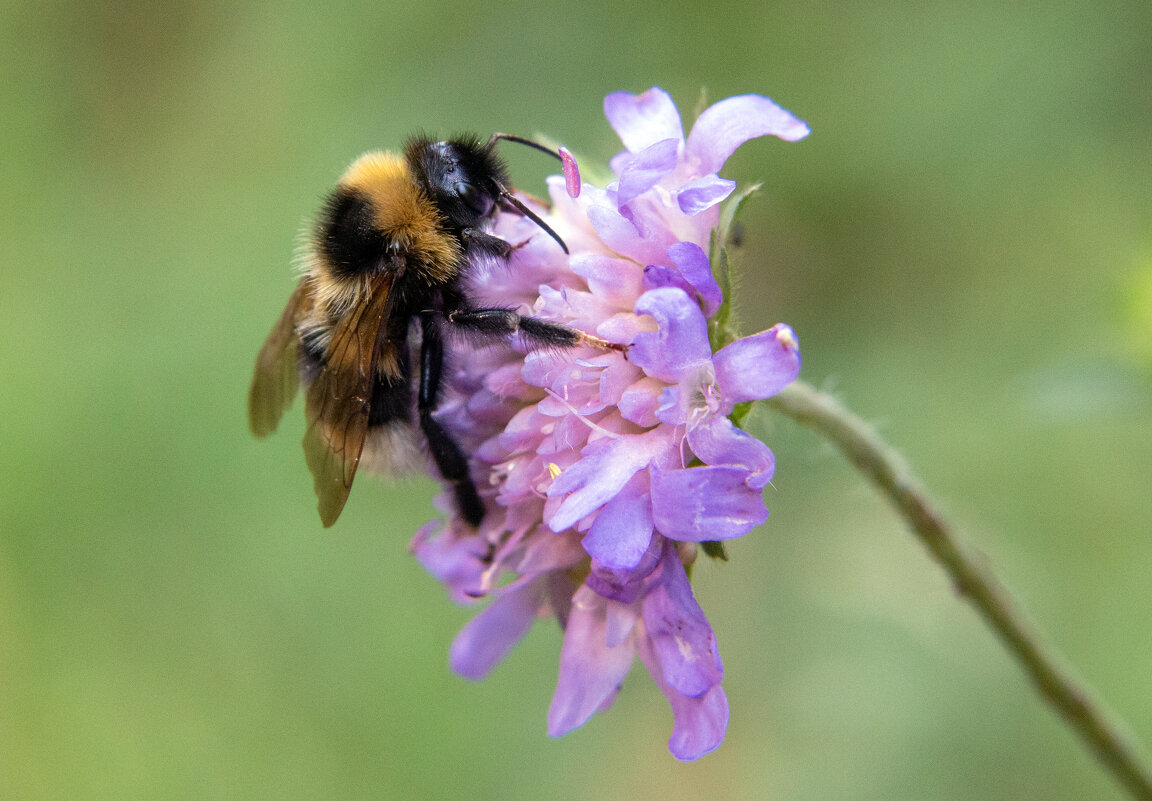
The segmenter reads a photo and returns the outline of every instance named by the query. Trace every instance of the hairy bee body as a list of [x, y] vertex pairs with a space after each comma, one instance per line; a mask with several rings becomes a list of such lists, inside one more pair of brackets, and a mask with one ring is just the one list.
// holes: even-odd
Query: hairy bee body
[[312, 241], [305, 280], [312, 298], [311, 306], [295, 325], [301, 345], [301, 369], [307, 384], [323, 366], [333, 333], [343, 317], [370, 304], [374, 294], [385, 292], [388, 307], [377, 338], [374, 356], [375, 378], [370, 399], [369, 427], [376, 428], [394, 420], [410, 421], [412, 410], [407, 334], [414, 311], [433, 303], [436, 287], [452, 287], [462, 274], [463, 244], [447, 230], [445, 218], [417, 184], [406, 161], [393, 153], [370, 152], [354, 161], [325, 202]]
[[[612, 348], [608, 343], [572, 328], [521, 315], [510, 309], [477, 307], [467, 296], [465, 278], [470, 267], [481, 257], [507, 258], [514, 246], [485, 232], [482, 227], [500, 209], [529, 216], [564, 248], [558, 236], [508, 191], [506, 172], [494, 149], [499, 138], [534, 144], [498, 133], [485, 144], [469, 136], [442, 142], [419, 136], [408, 142], [402, 155], [377, 151], [363, 155], [350, 166], [326, 200], [310, 240], [303, 277], [257, 358], [249, 399], [249, 423], [256, 437], [272, 433], [300, 386], [306, 389], [305, 455], [314, 479], [322, 523], [330, 526], [341, 513], [359, 464], [384, 472], [430, 458], [453, 490], [463, 519], [476, 526], [485, 513], [461, 449], [434, 416], [441, 390], [444, 361], [444, 327], [450, 325], [492, 338], [517, 334], [531, 345], [568, 347], [583, 344]], [[409, 336], [418, 331], [419, 348]]]

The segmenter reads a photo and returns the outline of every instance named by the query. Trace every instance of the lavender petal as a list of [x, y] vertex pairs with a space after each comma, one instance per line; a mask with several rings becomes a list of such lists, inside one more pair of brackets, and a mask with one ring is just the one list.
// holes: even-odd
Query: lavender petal
[[721, 305], [723, 300], [722, 292], [713, 275], [709, 258], [700, 246], [692, 242], [679, 242], [668, 248], [668, 256], [684, 278], [697, 292], [702, 302], [703, 311], [706, 317], [711, 317]]
[[654, 467], [650, 472], [654, 523], [660, 533], [675, 540], [686, 541], [726, 540], [742, 536], [766, 520], [768, 514], [760, 492], [751, 490], [748, 485], [749, 471], [740, 467], [720, 466], [703, 466], [676, 470], [662, 470]]
[[774, 474], [775, 458], [768, 446], [743, 430], [737, 428], [727, 417], [713, 416], [688, 431], [687, 440], [693, 454], [706, 464], [716, 466], [723, 465], [739, 467], [749, 472], [745, 482], [749, 488], [759, 490], [766, 486]]
[[799, 376], [801, 363], [798, 344], [794, 332], [786, 324], [779, 324], [770, 329], [736, 341], [719, 350], [713, 358], [718, 383], [726, 401], [731, 404], [767, 398], [777, 393]]
[[750, 94], [727, 98], [706, 109], [695, 122], [687, 140], [686, 158], [695, 168], [696, 175], [705, 175], [718, 172], [734, 151], [742, 144], [750, 139], [766, 135], [774, 135], [791, 142], [801, 139], [810, 133], [809, 126], [769, 99], [759, 95]]
[[629, 151], [637, 153], [657, 142], [667, 139], [683, 140], [683, 131], [679, 113], [670, 95], [658, 87], [653, 87], [638, 96], [623, 91], [610, 94], [604, 100], [604, 112], [609, 122]]
[[647, 291], [637, 302], [635, 309], [637, 314], [648, 314], [657, 320], [658, 331], [637, 333], [628, 358], [652, 377], [675, 382], [690, 367], [711, 358], [711, 348], [708, 341], [707, 324], [698, 304], [683, 291], [673, 287], [663, 287]]
[[607, 645], [607, 601], [583, 586], [575, 594], [569, 615], [561, 653], [559, 678], [548, 715], [548, 735], [561, 736], [582, 725], [614, 696], [630, 667], [635, 653], [634, 640], [630, 638], [612, 648]]
[[636, 472], [648, 465], [654, 455], [653, 448], [660, 446], [663, 437], [636, 436], [625, 438], [598, 440], [585, 448], [580, 461], [561, 473], [548, 489], [548, 498], [566, 497], [547, 522], [552, 530], [558, 533], [568, 529], [615, 497]]
[[650, 496], [647, 491], [647, 480], [642, 474], [633, 477], [619, 494], [604, 505], [582, 542], [585, 550], [592, 558], [605, 567], [615, 570], [631, 570], [637, 566], [648, 549], [652, 536], [653, 527]]
[[727, 179], [723, 179], [712, 174], [694, 180], [682, 186], [676, 193], [676, 202], [681, 211], [687, 215], [694, 216], [720, 203], [732, 194], [736, 187], [736, 182]]
[[714, 633], [692, 592], [686, 573], [674, 544], [669, 539], [665, 544], [658, 580], [649, 590], [642, 603], [643, 617], [648, 640], [661, 667], [663, 679], [669, 687], [684, 695], [694, 697], [702, 695], [723, 679], [723, 670]]
[[537, 579], [501, 595], [462, 629], [453, 642], [450, 653], [450, 664], [456, 673], [470, 679], [481, 679], [498, 663], [529, 629], [536, 618], [544, 600], [545, 584]]
[[692, 697], [683, 695], [672, 688], [664, 681], [660, 664], [646, 638], [638, 637], [637, 652], [653, 679], [665, 695], [672, 709], [674, 722], [673, 731], [667, 747], [673, 756], [682, 761], [696, 760], [714, 750], [723, 742], [729, 719], [729, 707], [726, 696], [721, 686], [715, 685], [704, 696]]
[[675, 168], [680, 142], [679, 138], [670, 138], [654, 143], [632, 157], [620, 174], [617, 201], [622, 207], [657, 184], [661, 178]]

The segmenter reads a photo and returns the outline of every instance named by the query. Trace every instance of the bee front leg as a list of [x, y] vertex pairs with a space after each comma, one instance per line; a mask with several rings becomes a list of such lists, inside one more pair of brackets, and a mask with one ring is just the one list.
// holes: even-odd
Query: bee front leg
[[549, 347], [570, 348], [585, 344], [604, 349], [626, 352], [627, 348], [571, 327], [528, 316], [523, 316], [510, 309], [502, 308], [474, 308], [461, 306], [447, 312], [446, 317], [450, 323], [466, 331], [492, 337], [499, 337], [517, 334], [532, 347]]
[[475, 228], [465, 228], [461, 233], [469, 248], [474, 251], [487, 254], [502, 259], [507, 259], [518, 246], [514, 246], [510, 243], [500, 238]]
[[431, 313], [421, 314], [422, 341], [421, 346], [421, 370], [417, 403], [420, 426], [428, 443], [432, 457], [443, 478], [452, 485], [461, 516], [472, 526], [478, 526], [484, 515], [484, 507], [469, 473], [467, 459], [452, 436], [433, 416], [440, 394], [444, 353], [439, 323]]

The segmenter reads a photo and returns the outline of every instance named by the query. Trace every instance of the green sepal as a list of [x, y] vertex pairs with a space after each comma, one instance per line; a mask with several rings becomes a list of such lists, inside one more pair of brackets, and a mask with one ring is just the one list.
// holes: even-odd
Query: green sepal
[[729, 416], [730, 421], [737, 427], [742, 427], [742, 423], [746, 420], [749, 414], [753, 411], [756, 401], [746, 401], [735, 405], [733, 411]]
[[714, 352], [739, 338], [732, 317], [734, 279], [731, 260], [728, 252], [734, 225], [745, 200], [760, 189], [761, 184], [753, 184], [734, 194], [721, 209], [718, 224], [712, 233], [710, 245], [710, 258], [713, 274], [721, 290], [723, 299], [720, 307], [708, 321], [710, 342]]
[[713, 559], [728, 562], [728, 557], [723, 542], [717, 541], [702, 541], [701, 546], [704, 554]]

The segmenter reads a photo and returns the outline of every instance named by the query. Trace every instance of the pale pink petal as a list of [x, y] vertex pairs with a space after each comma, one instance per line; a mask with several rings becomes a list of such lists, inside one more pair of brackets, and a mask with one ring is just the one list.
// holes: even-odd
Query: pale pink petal
[[670, 95], [658, 87], [653, 87], [637, 96], [626, 92], [618, 92], [608, 95], [604, 102], [604, 112], [609, 122], [629, 151], [636, 153], [659, 141], [669, 139], [683, 140], [683, 132], [679, 113]]

